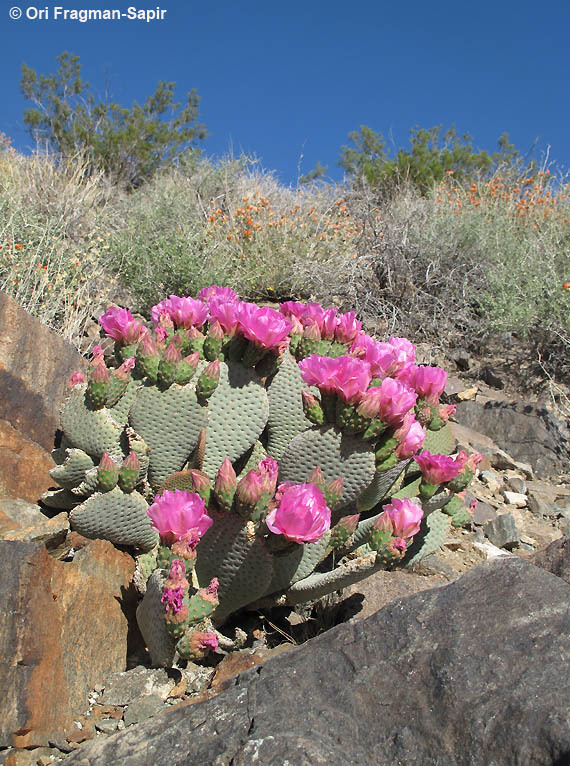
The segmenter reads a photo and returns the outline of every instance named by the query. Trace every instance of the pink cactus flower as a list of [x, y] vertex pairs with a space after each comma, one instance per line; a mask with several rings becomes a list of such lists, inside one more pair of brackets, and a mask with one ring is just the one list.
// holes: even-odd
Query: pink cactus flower
[[395, 454], [400, 460], [404, 460], [413, 456], [421, 447], [426, 437], [426, 432], [412, 413], [407, 413], [404, 417], [403, 425], [394, 433], [394, 437], [398, 439], [399, 443], [395, 450]]
[[358, 408], [358, 413], [368, 418], [375, 417], [388, 425], [397, 428], [401, 426], [406, 413], [416, 404], [417, 394], [407, 386], [392, 378], [385, 378], [379, 387], [372, 387], [365, 393]]
[[373, 378], [395, 377], [407, 383], [410, 375], [410, 370], [414, 368], [415, 348], [411, 342], [404, 338], [392, 338], [387, 342], [377, 341], [361, 331], [355, 338], [351, 348], [351, 353], [366, 360], [371, 366]]
[[148, 331], [146, 327], [138, 320], [134, 318], [129, 310], [121, 308], [115, 306], [111, 306], [106, 313], [99, 315], [99, 321], [106, 334], [111, 337], [119, 343], [125, 345], [139, 342]]
[[286, 317], [289, 318], [294, 317], [298, 319], [298, 320], [302, 320], [306, 312], [307, 308], [306, 304], [300, 302], [292, 301], [280, 303], [279, 311]]
[[352, 343], [361, 331], [362, 327], [362, 323], [356, 319], [356, 312], [350, 311], [338, 317], [338, 321], [335, 333], [335, 340], [341, 343], [348, 345]]
[[419, 397], [423, 399], [430, 405], [435, 406], [439, 403], [439, 398], [444, 391], [448, 375], [446, 371], [438, 367], [422, 366], [418, 366], [415, 371], [414, 387]]
[[321, 338], [332, 340], [335, 336], [335, 331], [336, 331], [339, 319], [337, 311], [333, 308], [328, 308], [323, 314], [320, 324]]
[[209, 302], [209, 318], [219, 323], [225, 334], [233, 336], [239, 324], [239, 319], [238, 312], [241, 301], [235, 300], [230, 301], [220, 296], [213, 296]]
[[198, 294], [198, 299], [206, 303], [210, 304], [212, 300], [216, 300], [221, 299], [227, 302], [239, 300], [239, 297], [235, 291], [227, 287], [221, 287], [214, 285], [201, 289]]
[[267, 526], [272, 533], [282, 535], [288, 540], [299, 543], [312, 543], [318, 541], [330, 527], [331, 513], [327, 505], [323, 494], [320, 489], [311, 483], [293, 485], [288, 483], [280, 485], [277, 492], [278, 504], [268, 515], [266, 519]]
[[163, 594], [160, 601], [165, 605], [165, 612], [168, 614], [172, 614], [176, 615], [179, 614], [183, 606], [184, 591], [181, 585], [173, 588], [164, 587]]
[[161, 326], [157, 326], [155, 329], [155, 334], [157, 343], [161, 344], [165, 342], [168, 337], [168, 332], [165, 327]]
[[414, 457], [414, 459], [420, 467], [424, 480], [428, 483], [434, 485], [439, 485], [451, 481], [456, 478], [462, 468], [461, 463], [448, 456], [438, 454], [432, 455], [428, 450], [423, 450], [420, 454]]
[[159, 324], [160, 317], [167, 314], [177, 328], [201, 327], [208, 317], [208, 306], [200, 300], [189, 297], [182, 297], [171, 295], [168, 299], [164, 300], [152, 308], [151, 313], [152, 320], [155, 325]]
[[421, 520], [424, 514], [422, 507], [413, 500], [405, 499], [392, 498], [391, 504], [381, 506], [383, 510], [388, 513], [391, 521], [394, 535], [405, 540], [409, 539], [419, 532]]
[[160, 495], [156, 495], [154, 503], [148, 508], [147, 512], [152, 521], [152, 525], [158, 532], [164, 545], [171, 545], [177, 541], [190, 537], [189, 544], [194, 547], [213, 522], [206, 512], [204, 501], [198, 494], [176, 489], [172, 491], [166, 490]]
[[253, 342], [256, 347], [276, 350], [286, 339], [292, 327], [291, 323], [280, 313], [269, 307], [260, 307], [252, 303], [243, 302], [238, 305], [237, 314], [239, 322], [239, 331], [247, 338]]
[[315, 385], [322, 391], [331, 394], [335, 393], [347, 403], [357, 403], [362, 399], [371, 381], [370, 365], [362, 360], [348, 356], [343, 356], [333, 359], [329, 357], [315, 355], [311, 355], [298, 363], [302, 378], [309, 385]]

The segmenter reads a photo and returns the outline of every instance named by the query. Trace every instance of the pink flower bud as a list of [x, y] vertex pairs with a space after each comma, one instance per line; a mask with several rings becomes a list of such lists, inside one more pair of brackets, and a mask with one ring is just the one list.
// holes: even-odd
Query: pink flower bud
[[163, 357], [164, 361], [170, 364], [175, 364], [181, 360], [181, 353], [179, 348], [176, 343], [170, 343], [167, 347], [164, 353]]
[[235, 490], [237, 485], [237, 478], [231, 462], [228, 457], [226, 457], [219, 469], [215, 482], [214, 490], [217, 495], [224, 494]]
[[115, 370], [114, 373], [115, 377], [127, 383], [130, 379], [130, 371], [134, 368], [135, 364], [135, 357], [130, 357], [122, 363], [120, 367]]
[[258, 463], [258, 470], [263, 486], [263, 492], [273, 496], [276, 488], [279, 467], [277, 461], [269, 456], [268, 456]]
[[155, 330], [155, 335], [158, 343], [164, 343], [168, 337], [168, 332], [166, 328], [162, 326], [157, 326]]
[[317, 323], [315, 321], [303, 329], [303, 337], [308, 340], [315, 341], [320, 341], [322, 338], [320, 329]]
[[264, 491], [264, 483], [258, 472], [254, 470], [250, 470], [240, 481], [237, 486], [236, 492], [236, 496], [241, 503], [245, 506], [253, 508], [259, 501]]
[[84, 383], [85, 379], [84, 373], [80, 371], [75, 371], [72, 375], [69, 381], [69, 386], [72, 387], [76, 385]]
[[307, 483], [311, 483], [316, 485], [322, 491], [324, 490], [325, 480], [321, 467], [317, 466], [309, 475], [307, 478]]
[[109, 370], [104, 363], [101, 357], [101, 362], [92, 366], [89, 379], [95, 383], [104, 383], [108, 382], [110, 378], [110, 374]]
[[183, 606], [184, 591], [182, 587], [178, 586], [174, 588], [164, 587], [161, 601], [165, 606], [165, 612], [168, 614], [178, 615], [181, 611]]
[[212, 602], [218, 602], [218, 594], [219, 582], [218, 578], [214, 577], [211, 580], [208, 586], [204, 588], [199, 589], [199, 593], [202, 598], [207, 601]]

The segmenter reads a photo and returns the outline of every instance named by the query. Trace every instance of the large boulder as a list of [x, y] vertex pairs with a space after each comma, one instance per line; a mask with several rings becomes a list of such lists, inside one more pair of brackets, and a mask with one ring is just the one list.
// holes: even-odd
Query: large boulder
[[0, 291], [0, 389], [2, 393], [0, 400], [0, 419], [8, 422], [16, 431], [48, 450], [52, 449], [55, 433], [59, 426], [59, 410], [67, 393], [67, 382], [75, 370], [87, 370], [86, 362], [72, 345], [42, 324], [5, 293]]
[[58, 740], [73, 728], [74, 717], [85, 711], [89, 691], [111, 673], [124, 670], [126, 662], [128, 624], [122, 607], [134, 570], [134, 562], [131, 556], [116, 549], [107, 541], [95, 540], [78, 552], [71, 564], [55, 560], [42, 544], [16, 541], [0, 541], [0, 612], [2, 619], [0, 626], [0, 747], [10, 746], [25, 747], [45, 745], [51, 740]]
[[483, 403], [472, 400], [461, 402], [457, 405], [456, 419], [459, 424], [476, 430], [491, 438], [501, 449], [518, 461], [530, 464], [539, 477], [553, 476], [567, 470], [570, 453], [569, 433], [564, 423], [545, 407], [522, 402], [487, 401]]
[[570, 623], [569, 610], [570, 588], [565, 581], [518, 558], [512, 557], [480, 565], [452, 584], [393, 601], [364, 621], [354, 620], [239, 676], [233, 686], [210, 700], [173, 709], [104, 740], [90, 742], [68, 758], [69, 764], [119, 766], [174, 766], [178, 764], [310, 764], [378, 766], [400, 763], [428, 766], [476, 766], [528, 764], [543, 766], [570, 762], [570, 730], [567, 707], [570, 696]]

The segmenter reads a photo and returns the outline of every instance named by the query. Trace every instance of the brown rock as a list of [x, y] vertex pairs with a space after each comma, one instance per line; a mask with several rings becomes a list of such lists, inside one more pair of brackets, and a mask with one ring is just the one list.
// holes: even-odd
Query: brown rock
[[26, 542], [38, 542], [44, 544], [49, 552], [57, 558], [65, 557], [71, 548], [71, 539], [69, 535], [69, 522], [67, 513], [63, 512], [52, 518], [45, 517], [36, 524], [26, 527], [21, 527], [2, 533], [2, 539], [7, 540]]
[[6, 293], [0, 292], [0, 388], [3, 394], [0, 404], [0, 418], [7, 421], [24, 436], [36, 442], [49, 451], [53, 446], [54, 435], [59, 426], [59, 410], [67, 394], [67, 382], [75, 370], [86, 370], [88, 365], [73, 346], [34, 318]]
[[448, 581], [443, 575], [437, 574], [425, 576], [397, 570], [395, 571], [380, 571], [357, 584], [351, 586], [344, 591], [346, 596], [352, 599], [358, 595], [363, 595], [362, 607], [356, 616], [360, 619], [364, 619], [373, 614], [394, 599], [403, 597], [447, 583]]
[[108, 541], [96, 540], [76, 555], [73, 563], [63, 563], [51, 558], [42, 544], [0, 540], [0, 568], [3, 587], [0, 593], [0, 613], [5, 615], [0, 628], [0, 746], [28, 747], [45, 744], [73, 731], [72, 721], [85, 710], [88, 692], [108, 675], [126, 668], [127, 621], [123, 613], [121, 601], [134, 571], [133, 557], [119, 551]]
[[[47, 489], [54, 486], [54, 482], [49, 475], [49, 471], [55, 464], [49, 452], [42, 446], [24, 435], [17, 430], [6, 420], [0, 420], [0, 495], [22, 498], [31, 502], [36, 502]], [[50, 434], [53, 442], [53, 428]], [[0, 381], [3, 374], [0, 369]]]

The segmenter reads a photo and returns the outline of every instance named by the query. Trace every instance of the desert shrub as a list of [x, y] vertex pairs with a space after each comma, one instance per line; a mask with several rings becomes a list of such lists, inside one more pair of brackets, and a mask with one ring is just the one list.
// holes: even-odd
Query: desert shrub
[[112, 211], [116, 191], [94, 172], [86, 173], [85, 157], [78, 155], [64, 165], [57, 166], [49, 156], [34, 155], [25, 157], [10, 149], [0, 152], [0, 241], [2, 256], [0, 260], [0, 288], [12, 296], [35, 316], [77, 344], [93, 307], [99, 299], [105, 301], [105, 293], [109, 283], [100, 246], [106, 231], [112, 226]]
[[230, 286], [249, 298], [271, 299], [295, 294], [306, 296], [307, 290], [302, 277], [304, 261], [319, 263], [329, 261], [333, 255], [351, 247], [358, 231], [335, 187], [324, 185], [309, 185], [298, 191], [280, 185], [272, 174], [262, 171], [254, 160], [245, 157], [214, 162], [190, 157], [175, 169], [158, 175], [148, 184], [131, 194], [124, 207], [125, 227], [109, 245], [115, 267], [132, 292], [138, 309], [146, 310], [166, 293], [190, 294], [212, 283]]

